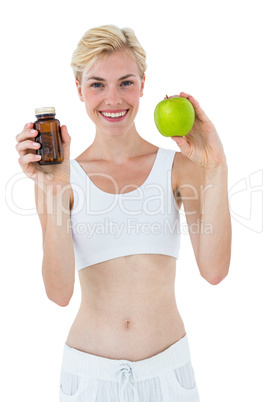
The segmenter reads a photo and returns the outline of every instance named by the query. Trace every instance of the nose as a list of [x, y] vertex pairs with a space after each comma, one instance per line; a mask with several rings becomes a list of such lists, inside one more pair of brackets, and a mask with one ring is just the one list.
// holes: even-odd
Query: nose
[[120, 94], [117, 88], [115, 87], [111, 87], [107, 89], [105, 104], [106, 102], [106, 105], [119, 105], [122, 103], [122, 99]]

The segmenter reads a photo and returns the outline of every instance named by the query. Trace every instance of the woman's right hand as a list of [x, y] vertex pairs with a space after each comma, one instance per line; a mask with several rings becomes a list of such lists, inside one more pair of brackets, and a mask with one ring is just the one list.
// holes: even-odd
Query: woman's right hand
[[20, 156], [18, 161], [25, 175], [33, 180], [45, 192], [50, 195], [55, 195], [66, 185], [70, 185], [70, 148], [71, 138], [65, 125], [61, 126], [61, 134], [63, 149], [64, 159], [61, 164], [41, 165], [37, 163], [42, 157], [36, 158], [36, 150], [40, 148], [40, 144], [37, 146], [34, 145], [34, 141], [38, 134], [38, 130], [33, 130], [33, 123], [27, 123], [24, 127], [22, 132], [15, 137], [17, 143], [15, 147]]

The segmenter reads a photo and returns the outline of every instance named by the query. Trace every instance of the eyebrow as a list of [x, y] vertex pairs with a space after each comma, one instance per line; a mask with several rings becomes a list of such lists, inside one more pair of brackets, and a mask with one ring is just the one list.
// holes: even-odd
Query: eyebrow
[[[106, 80], [100, 77], [92, 76], [88, 78], [87, 81], [91, 79], [99, 81], [104, 81], [102, 82], [106, 81]], [[118, 79], [118, 81], [128, 78], [132, 76], [136, 77], [135, 76], [134, 74], [128, 74]]]

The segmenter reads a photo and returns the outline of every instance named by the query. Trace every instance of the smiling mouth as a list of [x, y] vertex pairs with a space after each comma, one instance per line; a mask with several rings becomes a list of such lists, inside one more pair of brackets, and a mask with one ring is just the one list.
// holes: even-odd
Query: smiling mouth
[[128, 113], [129, 109], [126, 110], [122, 112], [114, 112], [116, 113], [104, 112], [100, 111], [100, 113], [105, 119], [118, 121], [124, 118], [124, 116]]

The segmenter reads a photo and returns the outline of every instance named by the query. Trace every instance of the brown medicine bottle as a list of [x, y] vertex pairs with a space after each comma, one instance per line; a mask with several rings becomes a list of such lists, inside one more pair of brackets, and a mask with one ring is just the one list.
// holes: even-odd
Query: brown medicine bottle
[[36, 154], [41, 155], [41, 160], [37, 162], [41, 165], [59, 164], [63, 162], [64, 157], [61, 137], [60, 124], [59, 120], [55, 118], [55, 107], [43, 107], [41, 108], [35, 109], [35, 115], [37, 119], [34, 123], [34, 129], [38, 130], [38, 134], [34, 141], [41, 143], [40, 149], [36, 150]]

